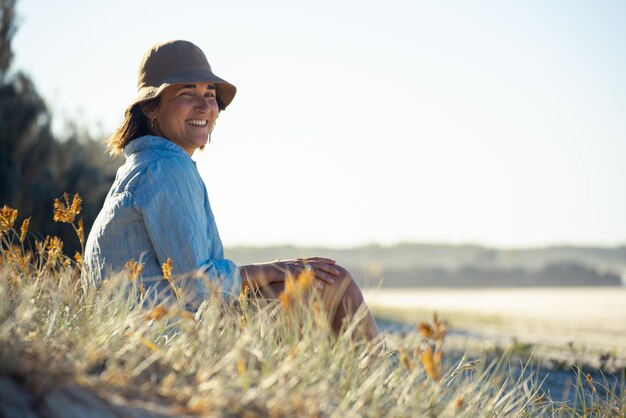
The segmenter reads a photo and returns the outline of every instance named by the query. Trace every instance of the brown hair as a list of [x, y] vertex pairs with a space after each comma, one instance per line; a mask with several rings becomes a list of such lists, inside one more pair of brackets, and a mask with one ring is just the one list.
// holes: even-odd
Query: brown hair
[[140, 107], [152, 103], [157, 105], [160, 100], [160, 96], [153, 99], [133, 106], [125, 112], [124, 119], [113, 135], [107, 141], [107, 149], [112, 157], [122, 154], [124, 147], [133, 140], [144, 135], [152, 134], [146, 117]]

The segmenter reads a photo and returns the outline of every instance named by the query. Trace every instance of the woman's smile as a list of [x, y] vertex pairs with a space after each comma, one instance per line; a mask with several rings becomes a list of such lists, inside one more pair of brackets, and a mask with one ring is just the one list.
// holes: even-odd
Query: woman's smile
[[204, 127], [208, 126], [208, 121], [206, 120], [202, 120], [192, 119], [194, 120], [189, 120], [186, 122], [190, 124], [193, 126], [200, 127]]
[[214, 83], [194, 83], [173, 85], [166, 88], [161, 95], [161, 99], [155, 107], [144, 109], [146, 116], [155, 122], [153, 130], [159, 135], [179, 145], [191, 156], [195, 150], [206, 145], [210, 133], [213, 127], [219, 111], [216, 96], [216, 87]]

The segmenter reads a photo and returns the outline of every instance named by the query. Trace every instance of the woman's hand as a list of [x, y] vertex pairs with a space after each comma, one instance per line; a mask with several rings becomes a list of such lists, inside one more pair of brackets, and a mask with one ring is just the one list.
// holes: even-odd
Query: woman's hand
[[284, 260], [279, 259], [272, 262], [240, 266], [242, 278], [242, 288], [246, 285], [259, 288], [272, 283], [283, 282], [289, 276], [296, 277], [303, 272], [307, 270], [312, 271], [316, 278], [322, 282], [319, 287], [323, 287], [324, 284], [333, 285], [335, 277], [339, 276], [340, 271], [334, 267], [336, 261], [332, 259], [320, 257], [311, 257], [307, 258], [303, 258]]
[[315, 277], [326, 284], [330, 285], [334, 285], [334, 278], [341, 273], [334, 266], [337, 262], [332, 259], [320, 257], [311, 257], [309, 258], [302, 258], [286, 260], [277, 260], [272, 263], [274, 267], [283, 273], [279, 281], [284, 281], [286, 276], [290, 275], [296, 277], [305, 271], [312, 271]]

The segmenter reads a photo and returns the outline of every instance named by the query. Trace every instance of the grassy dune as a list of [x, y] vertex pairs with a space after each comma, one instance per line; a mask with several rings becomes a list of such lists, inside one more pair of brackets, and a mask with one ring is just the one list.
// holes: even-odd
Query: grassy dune
[[[61, 243], [51, 238], [37, 244], [35, 254], [22, 249], [26, 229], [13, 226], [17, 214], [6, 208], [1, 211], [0, 302], [0, 386], [13, 388], [11, 393], [0, 389], [0, 416], [26, 416], [27, 409], [34, 416], [71, 416], [70, 412], [85, 408], [94, 416], [106, 416], [106, 408], [120, 416], [340, 416], [344, 417], [483, 416], [621, 416], [626, 404], [625, 392], [599, 390], [602, 382], [586, 381], [582, 374], [577, 382], [575, 404], [564, 404], [547, 396], [532, 373], [520, 374], [511, 366], [507, 352], [494, 359], [479, 355], [453, 360], [446, 355], [448, 326], [444, 321], [423, 322], [415, 332], [390, 336], [397, 351], [390, 353], [379, 344], [367, 344], [358, 338], [355, 320], [340, 336], [333, 336], [328, 319], [307, 276], [293, 281], [279, 301], [267, 304], [242, 296], [236, 301], [224, 301], [217, 289], [194, 314], [183, 310], [186, 294], [164, 268], [164, 280], [168, 280], [176, 296], [167, 303], [156, 305], [148, 299], [140, 281], [140, 266], [130, 263], [127, 270], [97, 287], [80, 276], [80, 254], [71, 260], [61, 254]], [[81, 226], [76, 217], [80, 205], [60, 202], [54, 217], [73, 226], [81, 239]], [[21, 402], [25, 398], [38, 401]]]

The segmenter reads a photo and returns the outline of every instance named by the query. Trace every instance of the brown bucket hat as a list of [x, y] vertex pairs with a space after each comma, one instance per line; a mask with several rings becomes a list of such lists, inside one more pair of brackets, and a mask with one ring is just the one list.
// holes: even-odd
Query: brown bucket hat
[[159, 96], [167, 86], [176, 84], [187, 83], [213, 82], [216, 86], [216, 92], [219, 109], [224, 110], [232, 101], [236, 93], [236, 87], [214, 74], [205, 55], [200, 48], [188, 41], [180, 40], [173, 40], [153, 45], [144, 55], [139, 68], [137, 86], [138, 92], [136, 97], [127, 109], [127, 113], [136, 105]]

